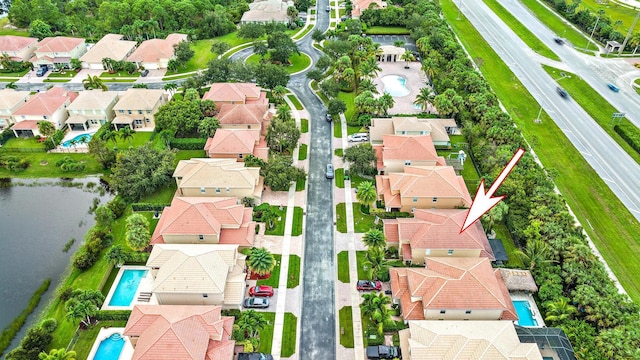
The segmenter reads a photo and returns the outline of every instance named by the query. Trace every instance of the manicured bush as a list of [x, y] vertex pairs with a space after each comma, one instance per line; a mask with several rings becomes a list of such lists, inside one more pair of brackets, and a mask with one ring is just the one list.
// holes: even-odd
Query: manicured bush
[[124, 212], [126, 210], [127, 204], [124, 199], [123, 200], [120, 196], [116, 196], [107, 203], [106, 206], [112, 211], [116, 218], [119, 218]]
[[17, 156], [4, 156], [0, 158], [0, 167], [3, 167], [12, 172], [20, 172], [24, 170], [29, 167], [30, 163], [27, 159], [24, 159]]
[[204, 149], [207, 139], [201, 138], [174, 138], [170, 140], [170, 147], [174, 149], [185, 150], [200, 150]]
[[171, 206], [169, 205], [171, 204], [144, 203], [136, 203], [132, 204], [132, 210], [135, 211], [163, 211], [165, 207]]
[[12, 138], [15, 138], [15, 134], [14, 133], [11, 129], [11, 125], [10, 127], [0, 132], [0, 145], [2, 145]]
[[75, 160], [68, 156], [67, 156], [62, 159], [56, 162], [56, 166], [60, 167], [63, 172], [75, 172], [82, 171], [85, 169], [85, 165], [82, 163]]
[[623, 124], [614, 126], [614, 130], [635, 150], [640, 154], [640, 130], [634, 125], [630, 123], [626, 123], [628, 124]]
[[124, 321], [128, 320], [128, 319], [131, 314], [131, 310], [100, 310], [93, 316], [96, 320], [103, 321], [111, 320], [116, 321]]

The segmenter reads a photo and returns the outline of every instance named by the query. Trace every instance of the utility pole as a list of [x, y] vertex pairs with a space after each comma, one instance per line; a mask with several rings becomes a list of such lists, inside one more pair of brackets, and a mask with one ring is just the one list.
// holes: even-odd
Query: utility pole
[[460, 20], [461, 9], [462, 5], [462, 0], [460, 0], [459, 3], [458, 7], [458, 11], [456, 20]]
[[585, 50], [587, 50], [589, 45], [592, 40], [593, 35], [597, 27], [598, 22], [601, 15], [602, 14], [598, 13], [598, 16], [593, 29], [590, 35], [589, 41], [587, 43]]
[[638, 11], [634, 20], [626, 36], [621, 48], [620, 49], [618, 53], [618, 56], [620, 56], [625, 48], [628, 41], [631, 36], [633, 28], [634, 28], [638, 19], [640, 15], [640, 11]]

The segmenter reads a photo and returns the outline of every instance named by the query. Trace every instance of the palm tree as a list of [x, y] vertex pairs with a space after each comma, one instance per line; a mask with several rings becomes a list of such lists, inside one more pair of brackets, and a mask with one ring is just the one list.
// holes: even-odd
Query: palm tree
[[168, 149], [171, 149], [170, 145], [170, 141], [173, 137], [174, 136], [174, 132], [172, 130], [168, 129], [163, 129], [158, 135], [165, 143]]
[[102, 133], [101, 138], [102, 140], [108, 143], [109, 142], [113, 142], [115, 145], [118, 134], [116, 131], [111, 130], [111, 128], [110, 126]]
[[432, 82], [432, 78], [436, 73], [437, 69], [435, 61], [431, 58], [428, 58], [423, 60], [422, 64], [421, 69], [425, 74], [427, 76], [427, 80], [430, 85]]
[[375, 84], [369, 79], [364, 79], [359, 82], [357, 91], [357, 95], [358, 95], [366, 91], [369, 91], [375, 94], [379, 93]]
[[367, 251], [365, 258], [364, 264], [366, 264], [368, 268], [368, 273], [369, 277], [375, 280], [388, 281], [389, 277], [388, 271], [391, 265], [391, 261], [385, 260], [385, 251], [383, 248], [375, 247], [370, 247]]
[[554, 261], [550, 259], [551, 251], [550, 247], [544, 241], [540, 239], [526, 241], [528, 242], [524, 251], [519, 249], [515, 250], [514, 254], [522, 260], [525, 265], [529, 267], [529, 270], [533, 270], [537, 267], [552, 263]]
[[274, 228], [275, 224], [275, 220], [279, 217], [279, 215], [271, 206], [264, 211], [262, 213], [260, 220], [266, 224], [268, 229], [270, 230]]
[[249, 267], [250, 271], [261, 276], [267, 275], [272, 271], [275, 266], [275, 258], [267, 249], [263, 248], [252, 248], [247, 261], [247, 266]]
[[168, 91], [170, 94], [172, 98], [178, 88], [178, 84], [174, 83], [168, 83], [164, 85], [164, 90]]
[[128, 258], [127, 254], [124, 250], [120, 245], [115, 245], [110, 248], [105, 255], [105, 259], [114, 265], [119, 268], [123, 264], [125, 263]]
[[364, 244], [369, 248], [377, 247], [378, 248], [384, 248], [386, 245], [386, 239], [384, 233], [380, 230], [374, 228], [365, 233], [362, 239]]
[[361, 310], [364, 316], [370, 319], [376, 326], [379, 335], [383, 334], [384, 325], [392, 322], [388, 306], [392, 303], [391, 298], [381, 293], [372, 292], [363, 295], [363, 302], [361, 305]]
[[284, 86], [280, 85], [278, 85], [272, 89], [271, 94], [274, 99], [275, 102], [279, 104], [282, 100], [284, 96], [287, 92], [287, 90]]
[[88, 77], [82, 81], [85, 90], [86, 89], [102, 89], [102, 91], [107, 91], [108, 87], [104, 84], [101, 78], [96, 75], [97, 76], [88, 75]]
[[7, 89], [11, 89], [16, 90], [18, 89], [18, 86], [14, 83], [16, 82], [9, 82], [11, 83], [6, 83], [8, 84], [4, 87]]
[[432, 104], [433, 100], [434, 100], [435, 96], [431, 89], [426, 87], [422, 88], [421, 88], [419, 93], [416, 97], [415, 102], [414, 100], [413, 104], [418, 105], [420, 105], [422, 109], [422, 112], [426, 112], [428, 108], [429, 105]]
[[54, 134], [56, 129], [52, 123], [48, 121], [39, 121], [37, 124], [38, 130], [42, 136], [48, 137]]
[[549, 302], [544, 306], [548, 309], [547, 310], [545, 321], [549, 321], [554, 323], [558, 323], [571, 318], [577, 311], [575, 306], [569, 304], [568, 299], [564, 297], [561, 297], [555, 301]]
[[276, 110], [276, 117], [280, 120], [284, 122], [289, 121], [293, 119], [291, 113], [290, 108], [286, 105], [282, 104], [284, 105], [277, 106], [279, 107]]
[[413, 61], [416, 59], [414, 54], [409, 50], [406, 50], [405, 53], [402, 54], [401, 59], [405, 61], [408, 64], [404, 67], [407, 67], [409, 62]]
[[66, 349], [60, 348], [62, 349], [52, 349], [48, 354], [45, 352], [41, 352], [38, 356], [38, 360], [76, 360], [77, 355], [75, 351], [71, 351], [67, 352]]
[[376, 201], [377, 197], [377, 193], [375, 185], [369, 181], [364, 181], [359, 184], [357, 188], [356, 199], [360, 202], [362, 206], [366, 206], [368, 208]]
[[634, 47], [633, 53], [635, 56], [638, 47], [640, 46], [640, 32], [636, 32], [630, 37], [628, 41], [630, 46]]
[[76, 146], [77, 146], [79, 141], [77, 140], [79, 139], [74, 138], [68, 141], [69, 145], [73, 146], [74, 150], [76, 150]]
[[237, 323], [242, 331], [243, 330], [248, 338], [259, 338], [259, 331], [269, 324], [262, 314], [253, 310], [247, 310], [242, 312], [241, 312]]
[[135, 130], [131, 129], [131, 127], [127, 126], [122, 128], [117, 132], [119, 133], [119, 137], [123, 140], [128, 140], [129, 145], [131, 146], [131, 139], [136, 132]]
[[73, 320], [80, 320], [80, 322], [86, 326], [90, 326], [90, 318], [94, 313], [97, 309], [95, 305], [88, 301], [71, 301], [67, 303], [67, 310], [66, 317], [70, 318]]
[[395, 101], [392, 96], [388, 93], [385, 93], [377, 99], [380, 107], [380, 111], [382, 111], [384, 115], [387, 115], [389, 109], [394, 106], [395, 102]]

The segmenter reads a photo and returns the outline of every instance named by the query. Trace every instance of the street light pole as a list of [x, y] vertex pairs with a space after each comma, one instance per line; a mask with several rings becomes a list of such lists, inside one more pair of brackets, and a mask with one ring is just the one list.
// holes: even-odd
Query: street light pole
[[461, 9], [462, 5], [462, 0], [460, 0], [459, 3], [458, 7], [458, 11], [456, 20], [460, 20]]
[[536, 119], [535, 118], [534, 123], [539, 123], [541, 122], [540, 118], [542, 110], [543, 110], [543, 106], [541, 105], [539, 112]]
[[592, 31], [590, 35], [590, 37], [585, 48], [585, 50], [587, 50], [589, 45], [592, 40], [593, 35], [597, 27], [598, 22], [599, 22], [600, 15], [599, 13], [596, 22]]
[[632, 31], [635, 26], [638, 19], [640, 15], [640, 11], [638, 11], [636, 16], [626, 36], [621, 48], [620, 49], [618, 53], [618, 55], [619, 57], [622, 53], [632, 33]]

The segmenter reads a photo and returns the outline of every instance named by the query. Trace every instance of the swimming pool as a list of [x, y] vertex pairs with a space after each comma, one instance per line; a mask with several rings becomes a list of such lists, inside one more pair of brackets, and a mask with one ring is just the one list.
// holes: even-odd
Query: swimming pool
[[102, 340], [92, 360], [117, 360], [121, 353], [124, 346], [125, 342], [121, 334], [115, 333], [103, 340]]
[[396, 75], [386, 75], [381, 78], [381, 80], [384, 85], [384, 92], [389, 94], [394, 97], [401, 97], [409, 95], [410, 91], [406, 86], [406, 80], [404, 77]]
[[129, 306], [133, 300], [141, 280], [146, 276], [148, 270], [130, 270], [128, 269], [123, 271], [122, 275], [112, 296], [109, 302], [108, 306]]
[[528, 301], [518, 300], [512, 300], [519, 319], [517, 324], [524, 327], [533, 327], [538, 326], [537, 320], [533, 318], [533, 314], [531, 310], [530, 305]]
[[81, 134], [67, 141], [63, 142], [61, 146], [66, 148], [71, 147], [73, 146], [72, 141], [76, 140], [76, 145], [80, 144], [80, 143], [83, 139], [85, 143], [88, 143], [91, 138], [94, 134], [88, 134], [84, 133], [86, 134]]

